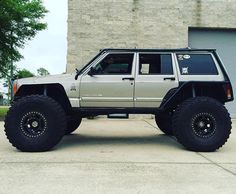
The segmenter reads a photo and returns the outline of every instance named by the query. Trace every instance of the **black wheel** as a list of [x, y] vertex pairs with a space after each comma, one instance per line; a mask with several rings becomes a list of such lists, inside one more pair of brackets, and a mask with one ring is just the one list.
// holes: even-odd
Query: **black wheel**
[[76, 119], [69, 119], [67, 122], [67, 127], [65, 131], [65, 135], [68, 135], [75, 131], [80, 125], [82, 120], [82, 118], [78, 118]]
[[156, 114], [155, 119], [156, 123], [160, 130], [167, 135], [173, 136], [171, 135], [173, 135], [172, 122], [172, 113], [161, 113], [157, 115]]
[[231, 130], [231, 119], [227, 110], [221, 103], [214, 99], [207, 97], [198, 97], [187, 100], [180, 105], [174, 113], [173, 118], [173, 130], [174, 134], [179, 142], [184, 145], [188, 149], [194, 151], [204, 151], [202, 152], [210, 151], [214, 151], [218, 149], [224, 145], [229, 137]]
[[54, 100], [46, 96], [33, 95], [31, 96], [24, 97], [16, 101], [10, 109], [6, 117], [5, 122], [5, 132], [7, 137], [12, 145], [18, 149], [22, 151], [32, 152], [47, 151], [54, 147], [63, 137], [66, 126], [66, 119], [64, 111], [60, 105]]

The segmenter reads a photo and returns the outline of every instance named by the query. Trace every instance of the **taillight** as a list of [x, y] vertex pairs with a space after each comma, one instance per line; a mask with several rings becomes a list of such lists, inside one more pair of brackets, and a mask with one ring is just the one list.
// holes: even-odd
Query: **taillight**
[[228, 99], [231, 99], [232, 97], [231, 87], [230, 84], [227, 84], [226, 87], [226, 94]]

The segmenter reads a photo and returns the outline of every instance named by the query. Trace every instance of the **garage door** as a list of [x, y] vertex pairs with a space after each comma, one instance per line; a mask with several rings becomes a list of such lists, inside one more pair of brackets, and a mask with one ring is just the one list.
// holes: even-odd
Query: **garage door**
[[[189, 29], [189, 46], [192, 48], [216, 48], [229, 74], [231, 81], [233, 85], [234, 93], [235, 96], [236, 92], [236, 30], [217, 30]], [[236, 118], [236, 100], [233, 102], [227, 103], [227, 107], [230, 112], [232, 117]]]

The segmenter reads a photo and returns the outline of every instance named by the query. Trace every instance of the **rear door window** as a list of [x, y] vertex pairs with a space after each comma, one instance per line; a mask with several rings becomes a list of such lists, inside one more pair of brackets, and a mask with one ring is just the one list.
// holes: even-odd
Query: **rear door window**
[[213, 59], [211, 55], [209, 54], [177, 54], [177, 58], [181, 75], [218, 75], [218, 72]]
[[171, 54], [139, 54], [139, 75], [171, 75], [173, 74], [172, 61]]

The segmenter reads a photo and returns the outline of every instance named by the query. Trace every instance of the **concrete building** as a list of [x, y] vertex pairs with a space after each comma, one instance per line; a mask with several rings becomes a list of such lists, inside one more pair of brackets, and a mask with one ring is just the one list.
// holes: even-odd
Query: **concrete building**
[[[76, 67], [80, 67], [87, 62], [102, 48], [132, 48], [136, 47], [141, 48], [180, 48], [189, 46], [196, 48], [217, 48], [228, 70], [235, 89], [236, 75], [236, 0], [172, 0], [168, 1], [164, 0], [87, 0], [69, 0], [68, 37], [68, 59], [67, 72], [72, 72]], [[229, 105], [230, 112], [236, 117], [236, 102]]]

